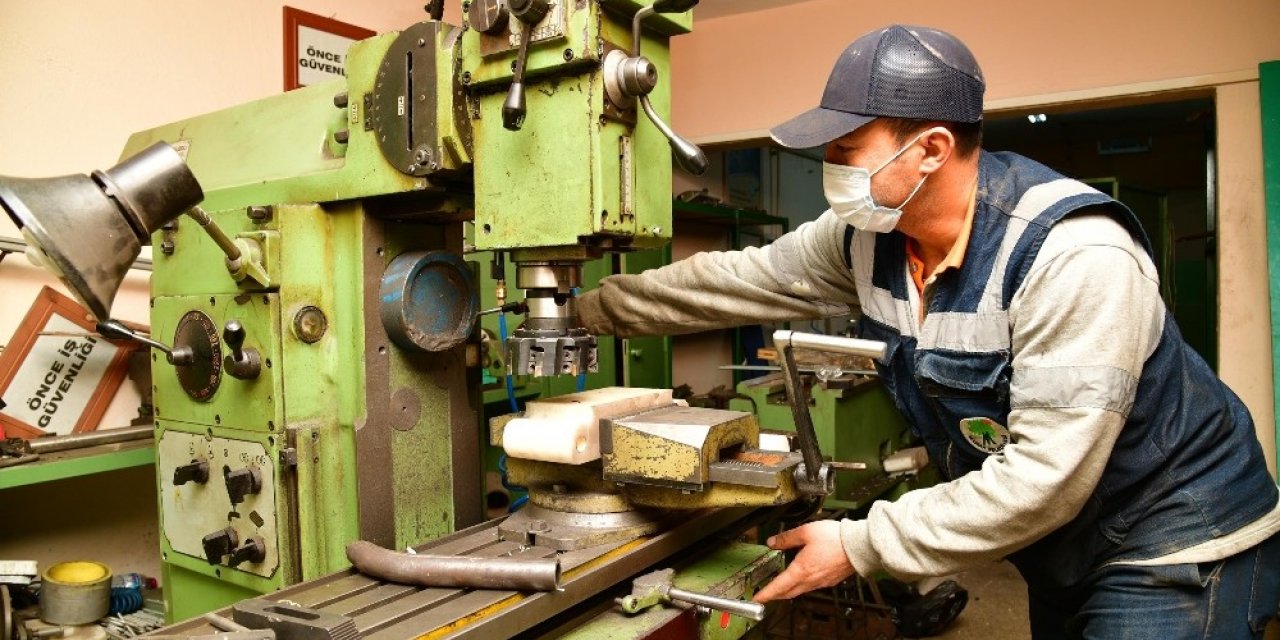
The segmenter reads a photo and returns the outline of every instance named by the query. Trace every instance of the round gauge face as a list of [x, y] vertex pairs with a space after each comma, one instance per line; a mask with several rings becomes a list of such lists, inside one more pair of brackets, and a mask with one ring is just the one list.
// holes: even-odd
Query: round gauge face
[[194, 356], [193, 361], [188, 365], [175, 367], [180, 384], [186, 393], [193, 399], [199, 402], [207, 402], [216, 391], [220, 382], [222, 365], [221, 342], [217, 326], [210, 317], [200, 311], [192, 310], [185, 314], [178, 323], [174, 338], [174, 349], [189, 348]]

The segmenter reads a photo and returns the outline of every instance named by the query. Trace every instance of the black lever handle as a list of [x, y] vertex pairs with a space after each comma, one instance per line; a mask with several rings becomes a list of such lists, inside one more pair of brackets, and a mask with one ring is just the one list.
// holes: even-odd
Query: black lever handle
[[252, 536], [242, 545], [234, 549], [231, 553], [228, 562], [228, 566], [235, 567], [245, 562], [259, 563], [265, 559], [266, 553], [266, 547], [264, 539], [258, 536]]
[[238, 535], [233, 528], [229, 527], [206, 535], [202, 539], [202, 544], [207, 562], [211, 565], [221, 564], [224, 556], [229, 555], [238, 544]]
[[235, 360], [243, 360], [243, 353], [242, 349], [246, 334], [245, 330], [241, 322], [237, 320], [231, 320], [226, 323], [223, 333], [223, 338], [227, 345], [232, 351]]
[[513, 70], [513, 80], [502, 108], [503, 127], [513, 132], [520, 130], [527, 113], [524, 88], [524, 78], [528, 53], [534, 26], [546, 16], [550, 8], [549, 0], [507, 0], [510, 13], [522, 23], [521, 35], [516, 64]]
[[261, 356], [257, 349], [251, 348], [247, 349], [243, 347], [246, 337], [246, 331], [241, 322], [233, 319], [228, 321], [224, 327], [223, 336], [224, 341], [232, 352], [224, 359], [224, 367], [231, 376], [240, 379], [252, 379], [257, 377], [261, 370]]
[[224, 478], [231, 504], [235, 505], [243, 502], [246, 496], [257, 494], [262, 490], [261, 474], [256, 467], [247, 467], [232, 471], [228, 470], [224, 471]]
[[180, 486], [190, 482], [194, 482], [198, 484], [205, 484], [209, 478], [209, 464], [206, 460], [197, 458], [192, 460], [188, 464], [177, 467], [174, 472], [173, 483], [176, 486]]

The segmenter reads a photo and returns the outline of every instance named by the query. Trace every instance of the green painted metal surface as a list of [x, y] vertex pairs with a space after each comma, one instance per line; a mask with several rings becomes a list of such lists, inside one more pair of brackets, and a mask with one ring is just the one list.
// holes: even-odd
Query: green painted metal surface
[[[402, 252], [424, 250], [462, 251], [461, 220], [475, 213], [479, 249], [519, 251], [513, 259], [554, 258], [585, 260], [612, 246], [657, 247], [671, 235], [670, 152], [666, 141], [645, 118], [633, 124], [606, 113], [598, 61], [605, 47], [630, 47], [630, 15], [647, 1], [605, 0], [569, 4], [564, 37], [534, 46], [528, 91], [529, 115], [521, 132], [504, 131], [499, 114], [512, 53], [479, 52], [475, 33], [440, 27], [418, 45], [435, 49], [434, 138], [426, 142], [450, 177], [411, 177], [385, 159], [379, 144], [385, 132], [367, 124], [378, 117], [377, 83], [385, 77], [387, 52], [406, 43], [399, 33], [386, 33], [352, 45], [347, 57], [346, 79], [286, 93], [136, 133], [126, 145], [126, 156], [160, 139], [178, 145], [207, 194], [202, 206], [262, 272], [260, 281], [233, 279], [216, 244], [189, 218], [156, 233], [151, 322], [155, 338], [172, 344], [180, 318], [198, 309], [220, 330], [231, 319], [244, 323], [247, 346], [260, 350], [264, 364], [258, 377], [242, 381], [222, 372], [216, 392], [194, 399], [183, 390], [174, 367], [156, 357], [153, 376], [160, 429], [261, 444], [274, 465], [276, 503], [280, 569], [266, 578], [179, 553], [162, 541], [169, 611], [178, 619], [346, 567], [345, 544], [389, 525], [388, 547], [415, 544], [467, 525], [478, 504], [459, 504], [480, 487], [484, 407], [505, 400], [500, 384], [482, 389], [482, 371], [467, 369], [462, 348], [438, 354], [410, 352], [391, 343], [378, 323], [378, 284], [385, 265]], [[652, 17], [643, 52], [665, 73], [669, 67], [666, 38], [689, 30], [690, 16]], [[618, 384], [614, 339], [599, 338], [600, 372], [586, 376], [587, 388]], [[521, 395], [552, 395], [575, 390], [574, 378], [523, 380]], [[300, 312], [312, 308], [322, 314], [327, 330], [315, 340], [305, 339], [294, 321]], [[593, 286], [613, 269], [611, 259], [586, 262], [583, 285]], [[668, 84], [661, 81], [651, 100], [660, 114], [669, 112]], [[250, 207], [271, 206], [266, 219], [247, 216]], [[484, 372], [497, 379], [503, 363], [490, 362]], [[348, 96], [346, 108], [334, 105], [341, 92]], [[370, 505], [386, 505], [381, 521]], [[496, 335], [493, 317], [481, 324]]]
[[229, 606], [235, 602], [259, 595], [259, 592], [249, 589], [196, 572], [189, 571], [173, 563], [165, 563], [162, 568], [163, 587], [167, 593], [174, 589], [189, 596], [180, 599], [168, 600], [165, 614], [167, 623], [171, 623], [201, 615], [209, 611]]
[[[407, 176], [386, 162], [378, 146], [375, 132], [360, 125], [366, 115], [361, 97], [372, 92], [382, 58], [398, 34], [392, 32], [353, 44], [347, 56], [346, 79], [308, 87], [133, 134], [127, 143], [123, 155], [130, 155], [159, 140], [186, 147], [186, 161], [207, 192], [203, 207], [211, 211], [266, 204], [328, 202], [391, 194], [412, 193], [441, 196], [447, 191], [426, 179]], [[457, 194], [458, 200], [438, 204], [440, 209], [456, 211], [470, 205], [466, 194]], [[439, 56], [442, 78], [453, 78], [451, 56]], [[345, 91], [350, 97], [350, 107], [342, 110], [334, 105], [334, 96]], [[346, 146], [334, 143], [334, 133], [346, 129], [351, 137]], [[451, 118], [438, 124], [446, 134], [453, 130]], [[464, 152], [458, 166], [468, 160]]]
[[[1268, 260], [1270, 272], [1270, 302], [1272, 329], [1273, 372], [1280, 372], [1280, 60], [1261, 63], [1259, 69], [1262, 122], [1263, 150], [1268, 249]], [[1280, 374], [1275, 376], [1275, 406], [1280, 408]], [[1277, 425], [1277, 441], [1280, 442], [1280, 421]], [[1280, 462], [1276, 469], [1280, 473]]]
[[[857, 510], [868, 507], [874, 499], [893, 498], [909, 489], [933, 483], [932, 472], [894, 482], [886, 482], [882, 466], [883, 458], [896, 451], [917, 444], [907, 424], [878, 380], [868, 379], [851, 388], [826, 387], [818, 383], [810, 388], [810, 413], [822, 453], [837, 461], [866, 463], [866, 470], [838, 471], [835, 493], [826, 500], [827, 508]], [[758, 416], [762, 429], [794, 432], [794, 422], [781, 377], [774, 375], [742, 382], [736, 388], [741, 397], [730, 400], [730, 409], [753, 412]]]
[[[728, 596], [749, 599], [754, 593], [753, 575], [763, 566], [778, 562], [780, 553], [759, 545], [736, 543], [729, 543], [678, 568], [672, 580], [673, 587], [700, 593], [718, 593], [722, 591]], [[648, 637], [661, 613], [654, 608], [628, 617], [613, 610], [561, 636], [566, 640], [595, 640]], [[708, 615], [696, 617], [696, 637], [700, 640], [730, 640], [746, 637], [757, 637], [752, 633], [758, 630], [758, 624], [740, 616], [723, 616], [720, 612], [712, 611]], [[763, 579], [770, 576], [754, 576]]]
[[[606, 113], [603, 74], [595, 63], [607, 48], [630, 49], [629, 20], [587, 2], [582, 9], [567, 5], [569, 27], [564, 36], [531, 46], [526, 96], [528, 112], [520, 132], [504, 130], [500, 111], [507, 95], [502, 91], [480, 96], [478, 118], [473, 118], [476, 170], [474, 180], [478, 250], [577, 246], [583, 237], [607, 235], [616, 241], [642, 247], [656, 247], [666, 242], [671, 233], [670, 187], [672, 170], [668, 142], [641, 113], [635, 126]], [[484, 57], [482, 37], [473, 29], [462, 36], [463, 71], [478, 85], [510, 78], [510, 55]], [[665, 38], [647, 33], [643, 51], [663, 75], [670, 69]], [[656, 111], [666, 117], [670, 107], [669, 85], [661, 82], [649, 97]], [[565, 50], [577, 57], [567, 63]]]
[[104, 447], [94, 448], [93, 452], [71, 452], [61, 455], [46, 455], [39, 460], [21, 465], [0, 469], [0, 489], [5, 489], [82, 476], [120, 469], [150, 465], [155, 464], [155, 447], [149, 443], [123, 446], [118, 450], [108, 450]]

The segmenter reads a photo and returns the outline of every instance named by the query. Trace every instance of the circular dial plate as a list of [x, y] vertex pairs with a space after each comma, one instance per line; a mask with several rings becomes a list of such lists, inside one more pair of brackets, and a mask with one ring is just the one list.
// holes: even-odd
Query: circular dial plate
[[180, 384], [186, 393], [193, 399], [200, 402], [208, 401], [216, 391], [220, 382], [222, 364], [221, 343], [218, 328], [211, 318], [202, 312], [193, 310], [185, 314], [178, 323], [174, 339], [174, 348], [187, 347], [191, 349], [194, 355], [194, 361], [189, 365], [175, 367]]

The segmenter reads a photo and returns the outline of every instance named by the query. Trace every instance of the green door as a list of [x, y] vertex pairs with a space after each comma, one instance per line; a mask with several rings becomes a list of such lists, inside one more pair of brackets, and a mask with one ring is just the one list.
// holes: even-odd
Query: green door
[[[1259, 67], [1266, 208], [1272, 328], [1273, 371], [1280, 372], [1280, 61], [1263, 62]], [[1275, 388], [1276, 407], [1280, 408], [1280, 377], [1276, 377]], [[1277, 424], [1277, 440], [1280, 441], [1280, 420]]]

